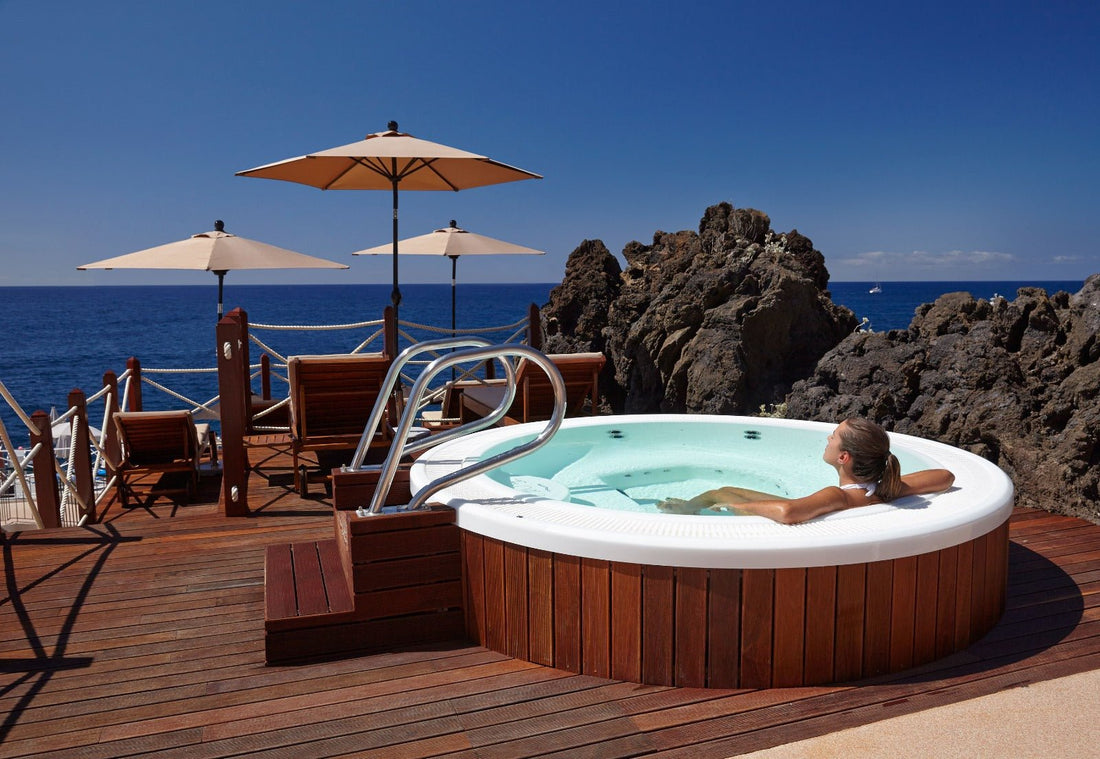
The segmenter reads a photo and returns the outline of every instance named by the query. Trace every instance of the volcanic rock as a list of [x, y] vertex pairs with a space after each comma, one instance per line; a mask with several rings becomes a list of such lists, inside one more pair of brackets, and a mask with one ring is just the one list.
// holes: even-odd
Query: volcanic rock
[[1097, 444], [1100, 419], [1100, 275], [1092, 275], [1076, 295], [1061, 292], [1050, 295], [1038, 288], [1020, 288], [1015, 299], [976, 300], [967, 293], [951, 293], [919, 308], [908, 330], [894, 330], [887, 333], [853, 333], [821, 359], [811, 377], [795, 384], [787, 400], [787, 416], [832, 421], [855, 415], [869, 416], [893, 431], [931, 438], [975, 452], [996, 463], [1009, 474], [1017, 487], [1017, 504], [1100, 521], [1100, 448]]
[[853, 312], [832, 303], [827, 291], [828, 275], [822, 254], [797, 230], [780, 235], [771, 230], [769, 216], [754, 209], [736, 209], [725, 203], [707, 209], [696, 232], [655, 233], [651, 245], [633, 242], [624, 247], [625, 271], [600, 241], [585, 241], [570, 256], [562, 284], [553, 290], [541, 313], [547, 332], [544, 348], [549, 352], [602, 351], [610, 358], [600, 385], [607, 405], [615, 412], [670, 412], [744, 414], [782, 401], [795, 381], [811, 375], [817, 360], [857, 327]]

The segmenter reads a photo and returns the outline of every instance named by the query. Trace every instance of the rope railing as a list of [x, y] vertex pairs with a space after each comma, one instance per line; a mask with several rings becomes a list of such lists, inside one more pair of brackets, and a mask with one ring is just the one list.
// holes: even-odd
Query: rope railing
[[[3, 474], [3, 481], [0, 485], [0, 527], [17, 526], [31, 521], [40, 530], [44, 524], [32, 494], [32, 490], [26, 471], [29, 461], [40, 452], [42, 444], [33, 445], [30, 451], [20, 454], [22, 447], [18, 448], [14, 445], [2, 418], [0, 418], [0, 442], [4, 459]], [[0, 381], [0, 395], [11, 409], [33, 434], [40, 434], [39, 428], [25, 412], [4, 384]], [[15, 488], [16, 481], [20, 487]]]
[[[285, 372], [290, 356], [296, 353], [278, 348], [266, 337], [257, 336], [256, 331], [302, 332], [378, 328], [350, 350], [347, 354], [359, 354], [377, 345], [377, 350], [386, 350], [377, 343], [385, 340], [385, 319], [349, 323], [318, 325], [249, 323], [247, 332], [250, 343], [272, 359], [265, 378], [268, 388], [272, 377], [276, 378], [283, 387], [289, 388], [289, 379]], [[441, 336], [477, 336], [496, 335], [495, 343], [523, 342], [529, 326], [529, 317], [525, 317], [504, 325], [456, 329], [409, 321], [401, 321], [398, 325], [396, 338], [400, 344], [412, 345]], [[284, 398], [273, 405], [266, 405], [252, 414], [253, 430], [257, 432], [286, 432], [289, 428], [285, 425], [262, 425], [262, 419], [274, 417], [288, 406], [288, 400]], [[422, 399], [423, 408], [433, 407], [442, 401], [445, 391], [445, 382], [440, 382], [437, 387], [431, 388]], [[467, 366], [458, 369], [459, 375], [451, 380], [482, 381], [477, 367]], [[410, 367], [418, 370], [444, 353], [436, 352], [425, 358], [410, 362]], [[409, 387], [415, 380], [415, 374], [402, 374], [402, 381]], [[258, 374], [252, 373], [249, 378], [254, 380]]]
[[[100, 437], [89, 428], [87, 438], [91, 448], [84, 458], [76, 455], [79, 451], [76, 443], [81, 423], [87, 424], [87, 400], [80, 391], [73, 391], [81, 401], [51, 419], [40, 411], [29, 417], [0, 381], [0, 395], [24, 424], [33, 443], [29, 450], [16, 447], [6, 426], [0, 418], [0, 451], [3, 455], [4, 471], [0, 478], [0, 524], [9, 529], [44, 528], [47, 522], [38, 499], [41, 492], [37, 477], [43, 477], [42, 466], [53, 470], [57, 489], [56, 514], [48, 520], [58, 526], [78, 526], [84, 524], [107, 493], [110, 485], [104, 476], [98, 476], [105, 456]], [[93, 402], [104, 399], [104, 426], [111, 410], [111, 387], [107, 385], [91, 397]], [[91, 490], [84, 495], [79, 481], [85, 478], [91, 483]], [[54, 446], [67, 427], [67, 443], [59, 447]], [[80, 473], [81, 460], [89, 471]], [[41, 441], [42, 435], [49, 435], [49, 444]], [[48, 483], [46, 492], [50, 492], [55, 483]], [[89, 451], [95, 450], [94, 461]], [[43, 421], [48, 429], [41, 427]]]
[[40, 431], [30, 418], [12, 396], [4, 384], [0, 381], [0, 395], [14, 412], [33, 434], [40, 434]]
[[218, 412], [213, 406], [221, 399], [219, 394], [204, 402], [197, 401], [143, 375], [148, 372], [183, 373], [195, 372], [200, 373], [216, 373], [217, 369], [185, 370], [143, 369], [142, 382], [190, 406], [191, 413], [199, 418], [218, 418]]
[[[87, 397], [77, 389], [70, 394], [68, 408], [51, 418], [40, 410], [29, 416], [0, 381], [0, 397], [13, 411], [30, 440], [26, 448], [13, 444], [13, 436], [0, 418], [0, 520], [6, 528], [15, 523], [19, 529], [80, 525], [95, 520], [106, 499], [112, 495], [120, 453], [113, 415], [118, 410], [143, 410], [142, 387], [153, 388], [197, 415], [217, 419], [224, 425], [229, 412], [222, 400], [224, 391], [238, 397], [236, 387], [221, 388], [207, 401], [196, 400], [195, 383], [174, 383], [175, 377], [217, 375], [219, 386], [223, 380], [218, 367], [180, 368], [142, 367], [136, 358], [131, 358], [124, 373], [106, 372], [103, 386]], [[251, 419], [245, 414], [245, 428], [260, 432], [285, 432], [289, 397], [271, 398], [270, 387], [272, 374], [288, 388], [287, 362], [289, 355], [299, 355], [297, 350], [279, 350], [254, 334], [258, 330], [311, 332], [368, 328], [371, 333], [349, 352], [355, 355], [375, 344], [380, 352], [397, 352], [400, 343], [415, 344], [440, 336], [478, 336], [499, 343], [523, 342], [537, 313], [533, 305], [527, 317], [505, 325], [453, 330], [415, 322], [395, 323], [389, 310], [385, 319], [340, 324], [316, 325], [243, 324], [243, 334], [266, 354], [260, 364], [241, 363], [238, 375], [246, 400], [251, 389], [253, 402]], [[484, 381], [484, 367], [465, 365], [451, 381]], [[425, 395], [423, 407], [440, 403], [447, 387], [445, 382]], [[262, 398], [250, 387], [258, 376], [263, 384]], [[427, 364], [447, 352], [439, 350], [417, 364]], [[98, 430], [89, 424], [93, 418], [100, 423]], [[416, 377], [401, 377], [410, 386]], [[69, 443], [58, 443], [67, 431]]]
[[[285, 364], [288, 360], [288, 356], [277, 350], [251, 332], [254, 325], [250, 325], [249, 341], [258, 346], [265, 352]], [[383, 336], [383, 330], [379, 328], [347, 353], [354, 354], [361, 353], [365, 348]], [[362, 327], [363, 325], [374, 326], [374, 322], [348, 325], [329, 325], [319, 328], [324, 330]], [[277, 328], [285, 329], [289, 327], [285, 325]], [[307, 330], [315, 328], [303, 327]]]
[[249, 322], [249, 329], [252, 330], [258, 329], [262, 330], [285, 331], [316, 331], [350, 329], [373, 327], [377, 327], [383, 324], [384, 320], [379, 319], [353, 323], [325, 325], [275, 325]]
[[[503, 339], [493, 341], [502, 344], [523, 342], [531, 322], [527, 316], [509, 324], [488, 327], [453, 329], [406, 321], [400, 322], [399, 336], [411, 345], [424, 341], [424, 337], [413, 334], [410, 330], [419, 330], [433, 336], [481, 336], [508, 333]], [[419, 413], [440, 404], [446, 392], [447, 381], [441, 379], [436, 386], [428, 389], [419, 401], [417, 411]], [[457, 373], [451, 378], [450, 382], [483, 382], [484, 378], [479, 372], [479, 366], [456, 366]], [[445, 351], [426, 351], [426, 358], [418, 358], [408, 362], [409, 367], [417, 367], [417, 373], [422, 368], [446, 353]], [[410, 387], [415, 381], [417, 377], [403, 372], [401, 376], [402, 382]]]
[[249, 333], [249, 341], [256, 345], [269, 355], [279, 360], [285, 366], [289, 358], [274, 349], [254, 335]]

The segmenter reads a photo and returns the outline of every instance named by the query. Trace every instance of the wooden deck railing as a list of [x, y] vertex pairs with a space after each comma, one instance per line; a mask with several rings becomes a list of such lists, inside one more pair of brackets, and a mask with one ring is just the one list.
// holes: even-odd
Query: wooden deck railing
[[[46, 529], [98, 521], [97, 491], [109, 490], [121, 453], [118, 435], [111, 420], [117, 410], [144, 411], [143, 391], [143, 368], [139, 359], [131, 356], [121, 376], [112, 371], [104, 372], [101, 388], [89, 398], [81, 389], [73, 389], [65, 416], [76, 430], [69, 447], [75, 454], [62, 472], [54, 446], [51, 419], [45, 411], [37, 411], [28, 416], [20, 412], [29, 429], [34, 427], [30, 446], [39, 448], [28, 462], [35, 472], [57, 472], [59, 477], [39, 476], [34, 479], [32, 499], [28, 502], [27, 524], [33, 521]], [[259, 364], [260, 395], [253, 395], [247, 312], [238, 307], [226, 314], [216, 327], [222, 473], [221, 508], [226, 516], [247, 516], [248, 466], [244, 438], [257, 433], [254, 414], [272, 405], [271, 362], [265, 353]], [[382, 326], [383, 352], [396, 357], [401, 335], [391, 307], [385, 308]], [[538, 305], [530, 304], [526, 317], [525, 342], [541, 350], [543, 337]], [[103, 424], [95, 455], [90, 429], [92, 423]], [[93, 400], [103, 400], [103, 422], [98, 419], [98, 410], [90, 414], [88, 404]], [[487, 376], [491, 376], [491, 363], [486, 368]], [[97, 478], [97, 469], [106, 473]], [[209, 403], [197, 407], [201, 412]], [[485, 328], [489, 332], [503, 328]], [[404, 339], [413, 339], [407, 332]]]

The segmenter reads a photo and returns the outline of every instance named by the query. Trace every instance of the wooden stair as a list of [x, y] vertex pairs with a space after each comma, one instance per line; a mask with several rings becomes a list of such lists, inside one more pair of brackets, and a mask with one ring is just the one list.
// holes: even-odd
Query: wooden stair
[[265, 556], [265, 651], [267, 664], [275, 664], [355, 656], [428, 643], [463, 640], [465, 635], [459, 532], [453, 510], [440, 506], [418, 512], [359, 517], [352, 511], [335, 511], [336, 539], [268, 547]]

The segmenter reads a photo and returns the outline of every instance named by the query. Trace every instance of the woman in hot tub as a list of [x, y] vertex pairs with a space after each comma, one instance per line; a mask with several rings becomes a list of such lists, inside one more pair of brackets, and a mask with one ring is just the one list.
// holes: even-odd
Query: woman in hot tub
[[841, 422], [828, 437], [823, 460], [837, 470], [838, 485], [824, 488], [808, 496], [791, 499], [740, 487], [722, 487], [702, 493], [688, 500], [673, 498], [660, 502], [657, 507], [666, 513], [693, 514], [709, 511], [759, 515], [784, 524], [794, 524], [836, 511], [885, 502], [911, 495], [935, 493], [949, 489], [954, 481], [954, 475], [946, 469], [929, 469], [901, 475], [899, 461], [890, 451], [889, 437], [882, 427], [865, 418], [853, 418]]

